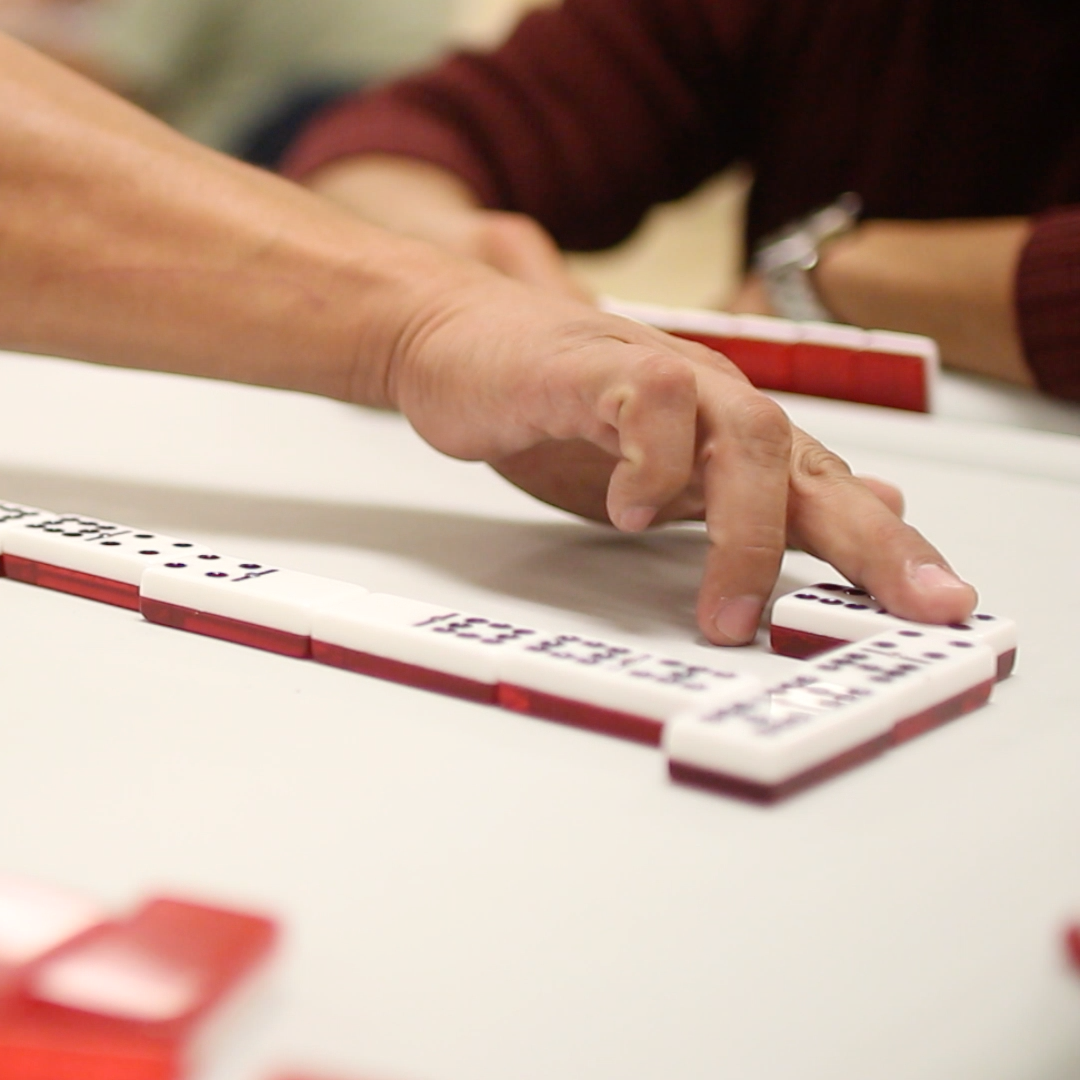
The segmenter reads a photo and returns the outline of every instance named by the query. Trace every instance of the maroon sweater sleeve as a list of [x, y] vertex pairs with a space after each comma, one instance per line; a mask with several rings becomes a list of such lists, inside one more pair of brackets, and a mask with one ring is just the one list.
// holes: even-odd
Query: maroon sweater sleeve
[[688, 0], [658, 4], [644, 0], [566, 0], [562, 5], [527, 15], [505, 45], [489, 54], [458, 54], [430, 73], [401, 81], [369, 95], [347, 99], [318, 118], [290, 150], [282, 169], [296, 179], [338, 158], [372, 152], [411, 156], [442, 166], [463, 177], [487, 207], [525, 212], [542, 221], [564, 248], [605, 248], [628, 234], [652, 204], [680, 196], [746, 151], [744, 73], [753, 30], [769, 0], [731, 0], [723, 6]]
[[1034, 218], [1034, 229], [1022, 253], [1018, 272], [1016, 296], [1019, 327], [1026, 358], [1041, 389], [1057, 396], [1080, 400], [1080, 205], [1055, 209]]

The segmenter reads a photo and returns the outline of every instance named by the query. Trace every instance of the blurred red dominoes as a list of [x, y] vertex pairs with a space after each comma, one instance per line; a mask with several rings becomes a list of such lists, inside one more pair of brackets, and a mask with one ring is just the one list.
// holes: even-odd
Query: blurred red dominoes
[[797, 393], [919, 412], [931, 412], [939, 363], [937, 346], [931, 339], [918, 335], [869, 330], [827, 323], [802, 322], [755, 315], [735, 315], [723, 312], [673, 308], [608, 299], [604, 303], [605, 310], [645, 323], [684, 339], [696, 341], [724, 354], [760, 389]]
[[[7, 940], [12, 962], [0, 982], [0, 1077], [9, 1080], [171, 1080], [185, 1075], [196, 1042], [219, 1009], [268, 957], [276, 937], [276, 924], [264, 917], [176, 899], [152, 898], [127, 919], [106, 920], [90, 902], [69, 899], [63, 891], [0, 879], [0, 915], [7, 932], [0, 930], [0, 950]], [[37, 908], [31, 911], [24, 898], [37, 890]]]

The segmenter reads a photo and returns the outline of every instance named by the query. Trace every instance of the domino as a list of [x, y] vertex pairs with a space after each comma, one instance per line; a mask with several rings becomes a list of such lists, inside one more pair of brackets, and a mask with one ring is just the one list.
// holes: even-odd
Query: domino
[[1074, 969], [1080, 970], [1080, 923], [1074, 922], [1066, 926], [1063, 936], [1063, 942], [1069, 962]]
[[720, 708], [687, 713], [673, 720], [663, 739], [671, 777], [676, 781], [718, 790], [758, 802], [772, 802], [788, 797], [982, 705], [989, 697], [997, 666], [992, 648], [976, 640], [913, 627], [889, 631], [836, 650], [808, 663], [806, 671], [771, 688], [764, 694]]
[[340, 597], [367, 593], [361, 586], [208, 552], [200, 552], [191, 557], [178, 558], [148, 567], [142, 574], [138, 609], [148, 621], [298, 658], [310, 658], [312, 617], [317, 607]]
[[84, 1080], [172, 1080], [186, 1073], [195, 1038], [203, 1033], [207, 1021], [269, 957], [277, 935], [275, 923], [263, 917], [160, 897], [147, 903], [128, 920], [106, 924], [30, 966], [0, 1011], [0, 1074], [7, 1080], [32, 1080], [43, 1076]]
[[0, 576], [4, 576], [4, 561], [3, 556], [5, 527], [13, 525], [55, 516], [51, 511], [26, 506], [0, 500]]
[[831, 583], [821, 583], [799, 589], [775, 600], [770, 618], [770, 642], [773, 650], [782, 655], [804, 659], [842, 644], [852, 642], [886, 629], [920, 626], [932, 630], [945, 630], [986, 642], [993, 650], [997, 659], [997, 680], [1006, 679], [1014, 668], [1017, 650], [1017, 626], [1012, 620], [982, 612], [975, 613], [967, 621], [943, 627], [910, 622], [891, 615], [867, 592], [855, 587]]
[[540, 635], [532, 629], [464, 613], [454, 609], [386, 594], [369, 594], [343, 597], [314, 611], [311, 633], [312, 656], [316, 661], [383, 679], [488, 704], [495, 704], [499, 661], [506, 650]]
[[498, 703], [507, 709], [653, 745], [659, 745], [666, 722], [675, 714], [692, 707], [716, 707], [760, 693], [763, 685], [753, 676], [717, 667], [658, 656], [629, 647], [571, 634], [546, 634], [523, 640], [518, 648], [499, 657]]
[[793, 321], [762, 316], [673, 308], [608, 299], [601, 304], [606, 310], [723, 352], [758, 388], [800, 393], [921, 412], [931, 411], [940, 366], [938, 348], [931, 338], [889, 331], [866, 330], [835, 324]]
[[95, 901], [77, 892], [10, 875], [0, 875], [0, 985], [5, 981], [5, 974], [37, 959], [63, 943], [106, 921], [106, 913]]
[[209, 549], [190, 542], [149, 532], [140, 532], [125, 526], [70, 514], [30, 516], [0, 525], [4, 569], [7, 576], [26, 583], [66, 592], [133, 610], [138, 610], [140, 578], [147, 567], [176, 558], [187, 558]]

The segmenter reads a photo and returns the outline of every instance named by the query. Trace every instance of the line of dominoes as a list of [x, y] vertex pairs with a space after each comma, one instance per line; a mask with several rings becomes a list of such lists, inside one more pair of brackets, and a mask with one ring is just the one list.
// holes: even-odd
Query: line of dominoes
[[782, 598], [774, 607], [772, 641], [777, 652], [808, 659], [798, 677], [770, 687], [735, 666], [736, 652], [715, 664], [693, 663], [586, 636], [529, 627], [230, 556], [191, 542], [76, 515], [0, 502], [0, 571], [10, 578], [135, 610], [153, 622], [637, 741], [665, 747], [673, 778], [763, 801], [778, 799], [986, 702], [995, 679], [1009, 674], [1016, 651], [1015, 626], [1008, 620], [981, 615], [950, 627], [916, 625], [887, 615], [864, 593], [845, 586], [821, 585]]
[[804, 322], [757, 315], [734, 315], [723, 312], [677, 308], [609, 299], [602, 302], [605, 310], [700, 343], [726, 355], [758, 388], [796, 393], [920, 412], [932, 411], [939, 366], [939, 349], [932, 339], [915, 334], [870, 330], [830, 323]]

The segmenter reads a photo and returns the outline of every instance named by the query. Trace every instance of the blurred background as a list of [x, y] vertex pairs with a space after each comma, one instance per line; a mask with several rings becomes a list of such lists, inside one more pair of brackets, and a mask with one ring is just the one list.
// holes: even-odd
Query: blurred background
[[[143, 106], [191, 137], [260, 165], [272, 168], [288, 142], [318, 108], [342, 93], [381, 81], [430, 62], [446, 49], [496, 45], [524, 11], [552, 0], [0, 0], [0, 27]], [[575, 270], [598, 293], [683, 306], [720, 306], [734, 291], [741, 262], [741, 218], [748, 178], [733, 170], [677, 203], [656, 208], [633, 237], [612, 251], [573, 256]]]

